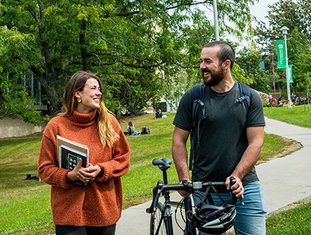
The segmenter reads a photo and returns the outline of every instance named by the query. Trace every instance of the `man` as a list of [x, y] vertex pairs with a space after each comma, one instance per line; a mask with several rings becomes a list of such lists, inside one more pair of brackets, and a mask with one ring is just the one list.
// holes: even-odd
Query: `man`
[[[250, 101], [249, 106], [241, 100], [241, 92], [240, 87], [234, 80], [231, 73], [235, 58], [234, 49], [227, 43], [216, 41], [205, 45], [201, 53], [200, 67], [205, 86], [204, 95], [204, 104], [207, 117], [201, 117], [197, 127], [193, 129], [192, 111], [193, 101], [191, 89], [185, 93], [180, 102], [173, 124], [175, 125], [172, 150], [173, 157], [180, 180], [186, 180], [190, 181], [186, 143], [190, 133], [198, 138], [199, 144], [195, 145], [192, 175], [192, 181], [225, 181], [227, 188], [232, 190], [236, 197], [240, 198], [236, 205], [237, 214], [235, 225], [236, 234], [243, 234], [260, 235], [265, 234], [265, 217], [266, 213], [263, 202], [263, 197], [260, 184], [254, 166], [259, 158], [264, 139], [264, 128], [265, 124], [262, 103], [260, 97], [256, 91], [250, 88]], [[201, 193], [194, 193], [193, 198], [196, 204], [200, 203]], [[230, 187], [230, 176], [234, 176], [237, 182]], [[185, 192], [181, 192], [182, 196], [186, 196]]]

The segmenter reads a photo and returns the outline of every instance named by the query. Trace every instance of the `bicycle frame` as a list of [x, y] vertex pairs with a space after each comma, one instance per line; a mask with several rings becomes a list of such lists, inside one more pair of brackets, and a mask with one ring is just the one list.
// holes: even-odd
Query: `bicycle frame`
[[[163, 179], [164, 183], [160, 180], [154, 188], [153, 191], [153, 199], [150, 207], [146, 209], [147, 213], [151, 214], [152, 218], [156, 213], [158, 208], [161, 212], [161, 217], [158, 225], [155, 231], [154, 226], [154, 219], [151, 220], [151, 224], [152, 228], [150, 231], [152, 235], [158, 234], [161, 226], [163, 222], [164, 222], [167, 235], [173, 235], [173, 226], [171, 208], [170, 194], [170, 190], [177, 191], [183, 190], [191, 193], [195, 190], [205, 190], [209, 187], [220, 186], [225, 186], [225, 182], [190, 182], [184, 181], [180, 184], [168, 184], [167, 174], [166, 172], [170, 167], [171, 161], [166, 158], [161, 159], [154, 159], [152, 163], [153, 165], [157, 165], [163, 172]], [[192, 219], [193, 215], [192, 202], [190, 197], [188, 197], [183, 199], [184, 208], [186, 216], [185, 223], [185, 229], [184, 231], [186, 235], [196, 235], [196, 229], [193, 223]], [[164, 197], [164, 204], [160, 203], [159, 199], [162, 194]]]
[[[163, 178], [164, 184], [162, 181], [158, 181], [157, 185], [153, 190], [153, 200], [151, 205], [146, 211], [151, 214], [156, 212], [156, 211], [159, 206], [159, 199], [162, 194], [164, 197], [164, 203], [162, 208], [160, 208], [161, 212], [161, 218], [159, 222], [158, 227], [156, 230], [155, 234], [158, 234], [162, 223], [164, 222], [167, 235], [173, 235], [173, 225], [171, 208], [170, 190], [178, 191], [176, 190], [190, 190], [190, 187], [186, 186], [189, 183], [183, 184], [168, 184], [167, 172], [166, 172], [168, 168], [170, 168], [171, 161], [168, 159], [154, 159], [153, 165], [158, 165], [161, 170], [162, 170], [163, 174]], [[192, 223], [192, 215], [193, 215], [191, 198], [184, 198], [184, 206], [186, 217], [185, 234], [190, 235], [196, 235], [196, 231]]]

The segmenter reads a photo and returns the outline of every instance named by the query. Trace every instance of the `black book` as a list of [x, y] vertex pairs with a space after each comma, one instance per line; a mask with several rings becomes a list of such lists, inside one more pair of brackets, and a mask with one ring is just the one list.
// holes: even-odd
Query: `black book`
[[[87, 167], [89, 162], [89, 158], [88, 156], [89, 150], [87, 146], [76, 142], [65, 138], [60, 136], [57, 136], [57, 147], [58, 151], [59, 167], [64, 168], [69, 170], [73, 170], [78, 163], [81, 157], [82, 161], [83, 159], [82, 166], [83, 167]], [[77, 184], [81, 186], [86, 186], [80, 181], [76, 181]]]

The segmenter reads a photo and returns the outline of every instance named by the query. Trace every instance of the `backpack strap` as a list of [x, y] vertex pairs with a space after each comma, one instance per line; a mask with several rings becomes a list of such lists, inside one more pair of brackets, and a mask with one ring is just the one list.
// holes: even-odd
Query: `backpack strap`
[[193, 124], [192, 126], [192, 130], [196, 128], [197, 126], [197, 121], [196, 123], [197, 115], [198, 111], [201, 110], [203, 119], [207, 117], [207, 114], [204, 102], [205, 94], [205, 86], [204, 84], [201, 84], [194, 86], [191, 91], [191, 96], [193, 101], [192, 112], [192, 120]]
[[[198, 85], [194, 86], [191, 91], [192, 107], [192, 128], [190, 137], [191, 143], [190, 154], [189, 165], [189, 169], [192, 170], [193, 163], [194, 159], [194, 155], [197, 153], [199, 144], [199, 131], [197, 131], [197, 135], [195, 137], [194, 132], [194, 130], [198, 128], [199, 128], [201, 121], [207, 117], [207, 113], [206, 108], [204, 103], [206, 87], [203, 83]], [[197, 116], [200, 110], [201, 110], [202, 114], [202, 118], [197, 122]]]
[[244, 102], [246, 104], [247, 110], [250, 106], [251, 95], [251, 91], [250, 87], [244, 84], [240, 83], [238, 83], [239, 88], [240, 92], [240, 96], [241, 95], [237, 100], [237, 102], [242, 103], [240, 102]]

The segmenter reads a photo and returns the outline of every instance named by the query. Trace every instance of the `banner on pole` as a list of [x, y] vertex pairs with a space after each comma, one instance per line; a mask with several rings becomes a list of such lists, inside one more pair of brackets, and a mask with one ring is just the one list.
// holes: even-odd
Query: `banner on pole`
[[285, 45], [285, 41], [283, 40], [276, 40], [276, 46], [278, 61], [278, 68], [286, 68], [286, 56]]
[[292, 69], [292, 65], [288, 65], [289, 81], [289, 83], [293, 83]]

